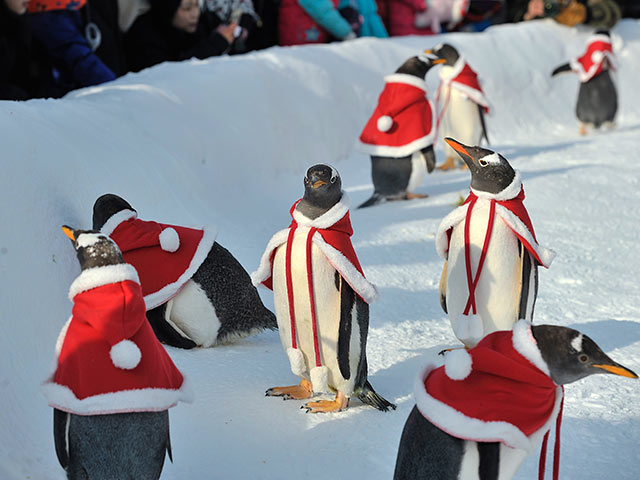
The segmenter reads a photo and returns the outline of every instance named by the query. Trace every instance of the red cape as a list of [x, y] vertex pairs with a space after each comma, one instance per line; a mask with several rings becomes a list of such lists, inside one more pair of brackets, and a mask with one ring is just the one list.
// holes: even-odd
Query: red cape
[[605, 60], [611, 69], [615, 70], [615, 57], [613, 53], [611, 41], [609, 37], [605, 35], [594, 35], [589, 40], [586, 51], [582, 56], [570, 62], [571, 69], [579, 75], [580, 82], [584, 83], [601, 73], [605, 69]]
[[479, 81], [477, 73], [468, 65], [461, 56], [454, 66], [450, 76], [441, 72], [441, 77], [442, 83], [438, 91], [438, 98], [443, 84], [450, 84], [451, 88], [455, 88], [464, 93], [474, 102], [482, 106], [485, 113], [489, 113], [489, 104], [486, 98]]
[[72, 316], [61, 332], [58, 342], [59, 349], [55, 374], [42, 386], [50, 405], [61, 410], [81, 415], [165, 410], [173, 406], [180, 400], [189, 400], [189, 394], [182, 375], [155, 336], [146, 318], [145, 306], [135, 270], [130, 265], [122, 264], [84, 270], [72, 285], [70, 295], [74, 303]]

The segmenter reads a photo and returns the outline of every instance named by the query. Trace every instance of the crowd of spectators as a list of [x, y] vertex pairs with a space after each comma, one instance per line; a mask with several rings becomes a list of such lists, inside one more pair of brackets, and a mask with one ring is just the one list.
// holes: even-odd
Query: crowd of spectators
[[640, 2], [636, 0], [0, 0], [0, 100], [21, 100], [40, 97], [60, 97], [74, 89], [108, 82], [130, 71], [136, 72], [164, 61], [178, 61], [194, 57], [202, 59], [223, 54], [239, 54], [276, 45], [284, 46], [344, 41], [363, 36], [383, 37], [405, 35], [427, 35], [455, 30], [478, 31], [496, 23], [523, 21], [550, 16], [560, 23], [571, 26], [582, 24], [598, 28], [611, 28], [623, 16], [640, 17]]

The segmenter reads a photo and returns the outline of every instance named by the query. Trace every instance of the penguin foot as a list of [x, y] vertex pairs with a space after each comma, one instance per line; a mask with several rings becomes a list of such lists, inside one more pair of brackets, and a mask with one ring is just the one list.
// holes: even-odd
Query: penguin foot
[[298, 385], [283, 387], [274, 387], [267, 389], [264, 396], [276, 396], [283, 397], [283, 400], [300, 400], [310, 398], [313, 394], [312, 383], [304, 379]]
[[409, 192], [405, 194], [404, 199], [407, 200], [417, 199], [426, 198], [430, 195], [426, 194], [421, 194], [411, 193]]
[[339, 391], [334, 400], [320, 400], [312, 402], [309, 402], [302, 407], [301, 408], [306, 410], [306, 413], [323, 413], [338, 412], [343, 410], [347, 408], [349, 401], [350, 400]]
[[580, 125], [579, 128], [579, 134], [584, 136], [588, 134], [588, 131], [585, 125]]
[[453, 347], [445, 349], [442, 350], [438, 352], [438, 355], [442, 355], [443, 356], [452, 351], [457, 350], [464, 348], [466, 350], [468, 350], [469, 349], [465, 346], [461, 346], [463, 347]]
[[457, 168], [456, 167], [455, 159], [452, 157], [447, 157], [444, 163], [436, 167], [438, 170], [445, 171], [453, 169]]

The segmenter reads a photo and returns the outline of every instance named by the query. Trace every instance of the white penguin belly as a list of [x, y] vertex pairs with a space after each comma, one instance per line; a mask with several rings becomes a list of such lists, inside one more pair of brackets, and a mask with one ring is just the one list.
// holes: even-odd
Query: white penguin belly
[[[475, 292], [476, 308], [480, 319], [463, 316], [469, 295], [465, 260], [464, 237], [465, 219], [454, 228], [450, 239], [447, 276], [447, 311], [455, 334], [466, 346], [473, 346], [485, 335], [498, 330], [510, 330], [517, 319], [519, 310], [521, 286], [521, 265], [517, 238], [503, 220], [496, 216], [494, 220], [493, 229], [482, 271]], [[470, 255], [473, 277], [476, 275], [487, 228], [490, 201], [479, 199], [473, 208], [470, 227]], [[469, 329], [465, 322], [473, 322]]]
[[[477, 104], [471, 100], [467, 96], [456, 89], [446, 86], [442, 88], [441, 97], [441, 102], [445, 102], [448, 94], [449, 98], [443, 117], [440, 130], [442, 138], [450, 137], [466, 145], [473, 146], [479, 145], [482, 137], [482, 128]], [[458, 158], [457, 154], [447, 143], [443, 141], [445, 153], [447, 157], [451, 157]]]
[[[335, 277], [336, 271], [319, 248], [314, 244], [311, 250], [313, 282], [320, 357], [321, 365], [327, 367], [329, 386], [347, 396], [352, 395], [357, 369], [357, 364], [360, 354], [359, 332], [357, 322], [352, 325], [350, 360], [351, 374], [349, 379], [343, 379], [338, 363], [338, 342], [340, 319], [340, 292], [336, 287]], [[306, 370], [300, 377], [310, 380], [310, 371], [316, 364], [307, 275], [306, 258], [306, 241], [308, 228], [298, 228], [293, 240], [291, 264], [297, 346], [303, 354]], [[273, 263], [273, 283], [274, 301], [280, 338], [285, 351], [292, 346], [291, 324], [285, 274], [286, 243], [277, 248]]]
[[[520, 466], [527, 456], [527, 452], [523, 450], [508, 447], [503, 444], [500, 444], [498, 480], [511, 480]], [[464, 453], [459, 474], [458, 475], [458, 480], [479, 480], [479, 453], [477, 447], [477, 443], [472, 441], [464, 441]]]
[[189, 280], [176, 295], [167, 303], [165, 317], [168, 322], [185, 334], [199, 346], [210, 347], [216, 343], [219, 329], [221, 325], [214, 308], [203, 289], [193, 280]]
[[413, 152], [411, 159], [411, 172], [408, 184], [406, 191], [411, 194], [417, 187], [419, 187], [426, 173], [426, 162], [423, 155], [421, 151]]

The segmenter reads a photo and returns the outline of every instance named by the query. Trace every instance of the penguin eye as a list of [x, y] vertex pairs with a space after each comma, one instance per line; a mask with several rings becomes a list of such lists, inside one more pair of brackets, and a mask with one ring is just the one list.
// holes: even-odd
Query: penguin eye
[[578, 356], [578, 360], [582, 363], [587, 363], [589, 359], [588, 355], [587, 355], [583, 353]]
[[487, 166], [488, 164], [488, 162], [482, 159], [480, 159], [478, 163], [483, 167]]
[[331, 177], [330, 181], [332, 184], [336, 182], [337, 177]]
[[304, 184], [308, 184], [309, 182], [310, 181], [306, 178], [308, 177], [304, 177]]

